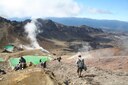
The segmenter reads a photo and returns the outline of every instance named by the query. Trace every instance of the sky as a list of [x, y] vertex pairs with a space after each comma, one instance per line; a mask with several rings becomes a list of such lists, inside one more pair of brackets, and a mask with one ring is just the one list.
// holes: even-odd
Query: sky
[[36, 18], [55, 17], [78, 17], [85, 18], [100, 19], [117, 20], [124, 21], [128, 21], [128, 4], [128, 0], [0, 0], [0, 16], [7, 18], [23, 18], [27, 17]]

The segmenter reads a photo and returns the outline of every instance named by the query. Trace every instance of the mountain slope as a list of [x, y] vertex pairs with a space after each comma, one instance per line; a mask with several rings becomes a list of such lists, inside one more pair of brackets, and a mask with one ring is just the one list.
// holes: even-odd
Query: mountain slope
[[[88, 26], [83, 25], [83, 26], [76, 27], [78, 26], [68, 26], [53, 22], [54, 21], [50, 20], [37, 19], [38, 23], [39, 24], [40, 24], [39, 28], [41, 32], [41, 33], [38, 34], [37, 37], [41, 42], [43, 38], [51, 39], [66, 40], [71, 40], [76, 39], [81, 40], [85, 40], [89, 41], [94, 39], [89, 35], [96, 33], [102, 33], [104, 32], [100, 29], [96, 29]], [[9, 43], [13, 43], [17, 40], [21, 41], [19, 42], [27, 43], [29, 42], [27, 38], [26, 39], [27, 33], [25, 33], [24, 27], [27, 22], [31, 22], [31, 20], [28, 20], [30, 19], [20, 22], [7, 20], [7, 19], [0, 17], [0, 33], [1, 31], [0, 36], [1, 34], [0, 38], [0, 42], [1, 46], [0, 47]]]
[[2, 46], [6, 45], [10, 43], [15, 43], [16, 41], [17, 40], [23, 42], [21, 41], [26, 42], [27, 42], [27, 40], [24, 36], [25, 32], [24, 34], [24, 24], [25, 26], [26, 22], [21, 22], [11, 21], [4, 18], [0, 17], [0, 47], [4, 47]]
[[78, 26], [68, 26], [53, 22], [54, 21], [50, 20], [37, 19], [37, 21], [41, 24], [40, 29], [41, 30], [43, 30], [43, 33], [39, 34], [42, 36], [46, 38], [50, 38], [51, 40], [51, 38], [55, 39], [64, 40], [69, 40], [73, 39], [71, 40], [75, 39], [82, 40], [80, 39], [85, 40], [89, 40], [93, 38], [89, 35], [96, 33], [100, 33], [104, 32], [100, 29], [95, 29], [91, 27], [85, 25], [77, 27]]

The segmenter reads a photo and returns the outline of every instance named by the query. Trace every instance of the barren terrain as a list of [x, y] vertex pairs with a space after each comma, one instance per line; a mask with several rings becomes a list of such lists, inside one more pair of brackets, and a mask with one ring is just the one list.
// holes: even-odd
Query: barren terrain
[[[51, 49], [51, 50], [50, 54], [44, 53], [42, 51], [38, 50], [34, 50], [28, 51], [26, 50], [18, 52], [10, 53], [1, 53], [0, 56], [2, 56], [6, 61], [0, 64], [2, 69], [6, 69], [4, 70], [8, 73], [5, 75], [1, 75], [0, 78], [0, 85], [24, 85], [22, 84], [29, 85], [36, 85], [37, 82], [38, 84], [39, 85], [58, 85], [56, 84], [65, 85], [66, 85], [67, 82], [70, 85], [126, 85], [128, 84], [127, 80], [128, 82], [128, 57], [126, 56], [120, 56], [120, 49], [118, 48], [107, 48], [99, 49], [88, 51], [76, 52], [66, 51], [63, 49], [70, 49], [65, 45], [68, 43], [59, 41], [53, 41], [60, 47]], [[7, 61], [10, 56], [11, 57], [18, 57], [23, 55], [51, 55], [53, 59], [60, 56], [62, 57], [62, 61], [60, 63], [56, 61], [53, 61], [47, 62], [47, 66], [46, 73], [44, 71], [43, 75], [42, 73], [44, 70], [37, 66], [31, 67], [24, 70], [21, 70], [17, 72], [13, 71], [10, 67]], [[84, 77], [80, 78], [79, 78], [76, 72], [76, 59], [79, 54], [81, 54], [84, 59], [88, 69], [86, 70], [88, 71], [83, 71], [82, 76]], [[53, 72], [52, 76], [54, 77], [52, 79], [47, 77], [48, 76], [52, 74], [47, 74], [47, 71]], [[54, 56], [53, 54], [54, 52]]]

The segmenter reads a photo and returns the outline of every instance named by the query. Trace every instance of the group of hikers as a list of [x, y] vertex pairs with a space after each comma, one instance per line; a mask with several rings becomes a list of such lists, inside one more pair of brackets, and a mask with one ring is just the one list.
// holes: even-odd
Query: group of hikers
[[[24, 69], [28, 66], [27, 65], [25, 58], [24, 58], [21, 56], [19, 60], [19, 62], [14, 68], [15, 71], [19, 70]], [[46, 61], [43, 62], [40, 58], [39, 63], [40, 61], [40, 65], [42, 68], [46, 68]], [[29, 66], [33, 65], [32, 64], [32, 62], [30, 62]]]
[[[77, 62], [76, 60], [77, 69], [77, 73], [79, 78], [82, 77], [82, 71], [85, 70], [86, 72], [87, 68], [84, 62], [84, 60], [81, 55], [78, 55]], [[19, 60], [19, 62], [14, 68], [15, 71], [25, 69], [27, 66], [25, 58], [24, 58], [21, 56]], [[46, 68], [47, 67], [46, 62], [45, 60], [45, 62], [40, 59], [39, 62], [40, 62], [40, 66], [43, 68]], [[61, 62], [61, 59], [63, 58], [59, 57], [52, 60], [58, 60], [56, 61]], [[5, 73], [3, 70], [0, 70], [0, 72]], [[32, 65], [32, 62], [29, 63]]]
[[[15, 71], [23, 69], [25, 69], [27, 66], [25, 58], [21, 57], [20, 56], [19, 62], [14, 68]], [[41, 59], [39, 60], [41, 68], [46, 68], [46, 61], [42, 61]], [[56, 61], [61, 62], [61, 59], [63, 58], [59, 57], [52, 60], [58, 60]], [[32, 63], [31, 61], [29, 66], [33, 65], [32, 64]]]

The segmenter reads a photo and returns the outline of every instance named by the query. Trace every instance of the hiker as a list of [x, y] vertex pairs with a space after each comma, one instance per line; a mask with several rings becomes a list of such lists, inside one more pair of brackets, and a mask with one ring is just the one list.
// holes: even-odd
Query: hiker
[[42, 68], [46, 68], [46, 61], [43, 62], [40, 58], [40, 64]]
[[53, 61], [58, 60], [56, 61], [61, 62], [62, 58], [60, 57], [53, 59]]
[[17, 64], [14, 68], [15, 72], [16, 71], [20, 69], [20, 64]]
[[64, 82], [65, 85], [69, 85], [69, 81], [67, 80], [65, 81]]
[[81, 74], [84, 68], [85, 72], [87, 69], [85, 65], [84, 60], [81, 56], [82, 55], [79, 55], [77, 61], [76, 60], [77, 66], [77, 72], [79, 77], [82, 77]]
[[6, 74], [6, 72], [5, 71], [0, 69], [0, 74]]
[[19, 61], [20, 67], [20, 69], [22, 69], [26, 68], [26, 61], [22, 56]]
[[57, 58], [58, 62], [60, 62], [62, 58], [60, 57]]
[[35, 65], [31, 62], [29, 62], [27, 66], [30, 66], [28, 67]]

